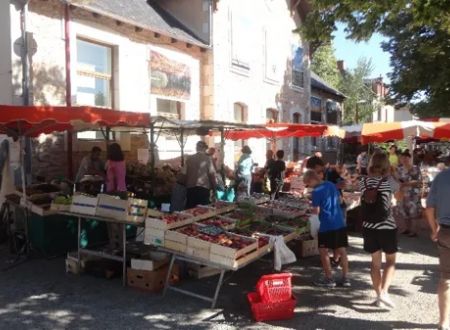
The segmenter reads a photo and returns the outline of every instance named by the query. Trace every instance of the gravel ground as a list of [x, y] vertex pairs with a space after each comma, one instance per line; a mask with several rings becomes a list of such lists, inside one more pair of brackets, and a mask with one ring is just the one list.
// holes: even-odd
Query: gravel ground
[[[64, 273], [64, 259], [59, 258], [51, 260], [35, 259], [26, 262], [8, 271], [0, 272], [0, 319], [1, 329], [203, 329], [378, 329], [436, 329], [437, 309], [435, 290], [438, 276], [435, 246], [429, 240], [424, 232], [419, 239], [401, 238], [400, 243], [401, 251], [398, 257], [398, 268], [391, 292], [398, 308], [391, 311], [377, 309], [371, 304], [373, 300], [368, 273], [369, 259], [362, 250], [362, 238], [355, 236], [351, 237], [350, 259], [352, 272], [353, 288], [328, 290], [315, 288], [310, 285], [312, 279], [320, 273], [319, 259], [315, 258], [301, 260], [287, 269], [294, 274], [293, 285], [298, 302], [294, 319], [267, 323], [254, 323], [251, 318], [245, 294], [253, 288], [260, 275], [271, 272], [271, 263], [262, 261], [257, 262], [238, 272], [230, 274], [222, 290], [218, 309], [210, 310], [205, 302], [170, 292], [165, 299], [160, 296], [122, 287], [119, 279], [106, 280], [87, 275], [77, 276]], [[193, 287], [206, 293], [212, 292], [215, 278], [198, 281], [183, 282], [183, 287]], [[0, 252], [0, 259], [4, 259], [4, 253]]]

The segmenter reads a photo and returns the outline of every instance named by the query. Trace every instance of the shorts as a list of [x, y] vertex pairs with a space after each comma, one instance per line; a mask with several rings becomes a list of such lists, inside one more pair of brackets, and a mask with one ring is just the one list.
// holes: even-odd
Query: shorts
[[445, 280], [450, 280], [450, 229], [441, 226], [440, 230], [438, 234], [438, 241], [439, 259], [441, 278]]
[[345, 227], [338, 230], [323, 232], [318, 232], [318, 244], [319, 248], [325, 248], [334, 250], [336, 249], [348, 247], [348, 241], [347, 228]]
[[379, 230], [375, 229], [368, 229], [364, 228], [363, 231], [364, 247], [364, 251], [372, 254], [381, 250], [383, 252], [387, 254], [395, 254], [398, 250], [397, 233], [397, 229], [383, 229]]

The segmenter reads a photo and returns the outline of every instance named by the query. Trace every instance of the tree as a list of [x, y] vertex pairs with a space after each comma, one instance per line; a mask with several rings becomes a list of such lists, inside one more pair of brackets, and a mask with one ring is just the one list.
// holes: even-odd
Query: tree
[[448, 0], [438, 0], [434, 1], [424, 0], [369, 1], [351, 0], [336, 1], [331, 0], [312, 0], [312, 10], [308, 15], [302, 31], [306, 39], [310, 41], [312, 50], [324, 43], [329, 43], [332, 37], [332, 32], [336, 30], [336, 22], [343, 22], [346, 26], [348, 37], [357, 41], [368, 40], [376, 31], [382, 34], [388, 39], [381, 47], [391, 55], [391, 65], [393, 70], [389, 75], [392, 85], [390, 89], [390, 97], [392, 102], [410, 104], [412, 110], [422, 116], [450, 116], [450, 8]]
[[371, 118], [373, 113], [376, 109], [375, 102], [374, 103], [375, 96], [370, 83], [368, 85], [368, 80], [373, 70], [373, 66], [370, 59], [360, 58], [357, 63], [357, 65], [353, 70], [344, 72], [339, 85], [339, 90], [347, 97], [344, 102], [344, 123], [348, 124], [355, 123], [355, 124], [369, 121]]
[[339, 84], [340, 75], [337, 66], [337, 61], [335, 56], [333, 47], [329, 43], [318, 48], [314, 53], [312, 57], [311, 66], [311, 70], [315, 72], [319, 76], [332, 86], [337, 88]]

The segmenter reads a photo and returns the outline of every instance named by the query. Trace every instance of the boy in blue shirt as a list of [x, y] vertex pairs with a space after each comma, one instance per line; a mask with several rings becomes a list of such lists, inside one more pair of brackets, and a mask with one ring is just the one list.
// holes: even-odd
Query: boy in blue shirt
[[315, 171], [309, 170], [304, 175], [303, 179], [306, 186], [314, 189], [312, 193], [312, 210], [313, 214], [318, 214], [320, 223], [318, 236], [319, 250], [325, 277], [314, 282], [317, 286], [332, 288], [336, 286], [336, 282], [333, 278], [330, 260], [328, 253], [329, 249], [333, 250], [335, 256], [340, 256], [340, 261], [342, 269], [342, 280], [338, 283], [345, 287], [350, 287], [350, 283], [348, 279], [348, 261], [346, 249], [348, 242], [347, 232], [342, 211], [339, 191], [333, 183], [327, 181], [323, 181]]

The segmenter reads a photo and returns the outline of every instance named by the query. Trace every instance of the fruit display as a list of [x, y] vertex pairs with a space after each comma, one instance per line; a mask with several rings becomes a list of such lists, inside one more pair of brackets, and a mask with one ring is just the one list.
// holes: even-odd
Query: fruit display
[[230, 219], [223, 217], [212, 217], [214, 218], [207, 219], [199, 222], [200, 224], [212, 226], [216, 226], [223, 229], [228, 230], [233, 229], [236, 225], [236, 221], [232, 219]]
[[285, 227], [298, 228], [307, 226], [308, 222], [308, 219], [304, 217], [294, 218], [289, 218], [281, 216], [274, 215], [270, 215], [264, 220], [273, 224], [285, 226]]
[[145, 222], [146, 228], [151, 228], [161, 230], [167, 230], [184, 226], [191, 223], [195, 221], [193, 217], [186, 214], [178, 213], [161, 213], [161, 215], [153, 217], [154, 216], [148, 216]]
[[208, 218], [215, 215], [215, 211], [212, 209], [207, 207], [199, 206], [198, 206], [193, 208], [182, 211], [182, 213], [190, 216], [194, 217], [195, 220], [199, 220]]
[[222, 201], [217, 201], [211, 205], [216, 211], [216, 212], [220, 214], [224, 213], [229, 212], [235, 209], [237, 206], [236, 204]]
[[69, 205], [69, 207], [72, 203], [72, 198], [68, 196], [63, 195], [59, 195], [54, 199], [52, 203], [60, 205]]
[[277, 202], [282, 203], [289, 206], [305, 210], [309, 208], [309, 201], [306, 199], [297, 195], [289, 194], [283, 194], [277, 201]]
[[303, 210], [299, 209], [295, 207], [290, 206], [280, 202], [276, 202], [272, 201], [273, 202], [268, 202], [263, 204], [259, 206], [266, 214], [279, 215], [285, 216], [286, 217], [293, 218], [301, 216], [305, 214], [307, 209]]

